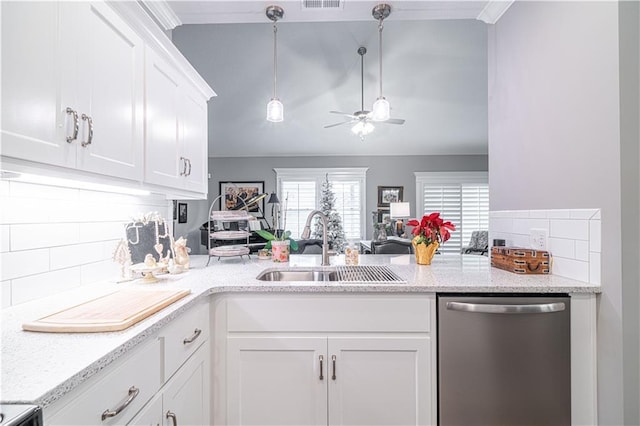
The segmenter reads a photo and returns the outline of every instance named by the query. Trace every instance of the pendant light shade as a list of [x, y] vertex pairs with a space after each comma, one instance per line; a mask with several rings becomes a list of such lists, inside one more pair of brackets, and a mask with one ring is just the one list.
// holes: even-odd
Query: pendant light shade
[[362, 139], [367, 135], [371, 133], [375, 128], [370, 122], [366, 121], [358, 121], [351, 129], [353, 133], [357, 135]]
[[278, 6], [273, 5], [266, 8], [266, 15], [273, 23], [273, 71], [273, 96], [267, 106], [267, 120], [271, 122], [282, 122], [284, 118], [284, 106], [277, 96], [277, 28], [276, 24], [278, 20], [282, 18], [284, 14], [284, 10]]
[[382, 93], [382, 42], [383, 20], [391, 14], [391, 7], [387, 4], [379, 4], [372, 9], [372, 16], [379, 22], [378, 26], [379, 38], [379, 95], [372, 108], [372, 121], [385, 121], [390, 119], [390, 104], [384, 97]]

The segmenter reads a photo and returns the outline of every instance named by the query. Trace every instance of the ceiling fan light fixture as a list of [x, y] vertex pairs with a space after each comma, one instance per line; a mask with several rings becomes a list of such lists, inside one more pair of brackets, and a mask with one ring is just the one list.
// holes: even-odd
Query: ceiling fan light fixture
[[271, 122], [282, 122], [284, 117], [284, 108], [282, 102], [276, 98], [272, 98], [267, 105], [267, 120]]
[[390, 117], [390, 104], [385, 98], [381, 96], [374, 102], [372, 110], [372, 117], [371, 117], [373, 121], [387, 121]]
[[356, 123], [351, 129], [353, 133], [357, 135], [362, 139], [367, 135], [371, 133], [375, 128], [372, 123], [362, 120]]
[[265, 12], [268, 19], [273, 22], [273, 96], [267, 106], [267, 120], [271, 122], [282, 122], [284, 117], [284, 106], [277, 96], [277, 29], [276, 22], [284, 16], [284, 10], [279, 6], [273, 5], [267, 7]]

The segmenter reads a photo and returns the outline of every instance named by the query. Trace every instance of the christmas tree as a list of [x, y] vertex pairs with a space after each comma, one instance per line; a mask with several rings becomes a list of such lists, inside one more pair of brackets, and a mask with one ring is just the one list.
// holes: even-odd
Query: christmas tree
[[[331, 249], [337, 252], [342, 252], [345, 246], [345, 237], [342, 225], [342, 221], [338, 212], [334, 209], [335, 201], [335, 196], [333, 192], [331, 183], [329, 181], [327, 176], [325, 181], [322, 183], [321, 194], [320, 209], [328, 218], [328, 224], [327, 228], [328, 232], [327, 238]], [[320, 217], [316, 217], [315, 228], [313, 235], [314, 238], [323, 239], [323, 229]]]

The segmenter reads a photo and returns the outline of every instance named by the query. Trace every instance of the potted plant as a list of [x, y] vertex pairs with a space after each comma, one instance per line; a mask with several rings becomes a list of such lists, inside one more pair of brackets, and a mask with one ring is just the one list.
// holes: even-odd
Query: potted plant
[[[256, 230], [256, 233], [267, 241], [264, 249], [271, 249], [272, 253], [272, 260], [275, 262], [288, 262], [289, 258], [290, 250], [298, 250], [298, 243], [290, 237], [291, 233], [290, 231], [278, 232], [279, 220], [278, 215], [276, 210], [274, 221], [274, 233], [264, 230]], [[286, 229], [286, 203], [288, 199], [288, 195], [285, 201], [285, 209], [284, 226]]]
[[413, 226], [412, 234], [414, 235], [412, 242], [415, 251], [416, 259], [416, 263], [429, 265], [434, 255], [440, 244], [446, 242], [450, 237], [450, 231], [455, 231], [455, 225], [448, 221], [446, 222], [440, 217], [440, 213], [435, 212], [428, 215], [424, 215], [420, 221], [413, 219], [407, 222], [407, 226]]

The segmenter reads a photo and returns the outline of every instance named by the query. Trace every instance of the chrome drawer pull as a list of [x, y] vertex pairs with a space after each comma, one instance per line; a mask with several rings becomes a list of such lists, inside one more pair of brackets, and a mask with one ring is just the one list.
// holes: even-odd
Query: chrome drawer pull
[[180, 162], [182, 166], [182, 171], [180, 172], [180, 176], [186, 176], [187, 174], [187, 159], [184, 157], [180, 157]]
[[79, 126], [78, 114], [76, 111], [69, 107], [66, 108], [66, 113], [72, 115], [74, 123], [72, 136], [66, 136], [66, 140], [69, 144], [70, 143], [78, 138]]
[[190, 176], [191, 174], [192, 166], [191, 161], [190, 159], [186, 159], [186, 160], [188, 163], [188, 169], [187, 176]]
[[81, 117], [83, 121], [87, 121], [89, 126], [88, 135], [87, 140], [80, 143], [82, 147], [86, 147], [92, 143], [93, 135], [94, 131], [93, 126], [93, 122], [91, 117], [83, 113]]
[[320, 373], [319, 380], [324, 380], [323, 371], [323, 355], [319, 355]]
[[173, 426], [178, 426], [176, 414], [170, 411], [167, 411], [166, 416], [167, 419], [172, 419]]
[[202, 330], [196, 328], [193, 335], [183, 340], [183, 344], [189, 344], [193, 342], [199, 337], [202, 332]]
[[128, 390], [128, 395], [126, 399], [114, 410], [107, 409], [103, 412], [101, 416], [101, 420], [104, 421], [105, 419], [114, 417], [121, 413], [139, 394], [139, 389], [133, 386]]

